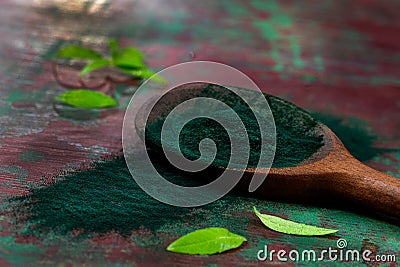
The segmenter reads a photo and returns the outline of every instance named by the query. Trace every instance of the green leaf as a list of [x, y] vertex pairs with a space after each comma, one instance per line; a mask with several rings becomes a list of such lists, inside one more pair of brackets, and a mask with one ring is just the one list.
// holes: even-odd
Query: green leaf
[[79, 89], [68, 91], [56, 97], [56, 100], [60, 101], [75, 107], [84, 108], [98, 108], [113, 107], [118, 105], [118, 102], [109, 96], [104, 94], [100, 92], [89, 90]]
[[95, 70], [102, 68], [111, 64], [109, 60], [102, 58], [95, 60], [89, 63], [81, 70], [80, 75], [81, 77]]
[[85, 47], [74, 45], [70, 45], [65, 47], [64, 47], [58, 51], [56, 57], [60, 57], [74, 59], [85, 59], [83, 60], [91, 59], [93, 60], [103, 58], [100, 54], [93, 50]]
[[119, 46], [118, 42], [114, 39], [109, 39], [109, 46], [112, 58], [114, 60], [116, 59], [119, 53]]
[[224, 228], [207, 228], [195, 231], [183, 236], [172, 243], [167, 247], [167, 250], [173, 252], [187, 254], [193, 254], [206, 255], [220, 253], [232, 249], [239, 247], [244, 241], [248, 241], [244, 237], [233, 233]]
[[338, 232], [338, 230], [322, 228], [295, 222], [288, 220], [283, 219], [279, 217], [263, 214], [259, 213], [255, 207], [253, 207], [255, 213], [264, 225], [273, 230], [281, 233], [299, 235], [307, 236], [326, 235]]
[[115, 65], [119, 67], [134, 68], [141, 68], [145, 67], [145, 65], [143, 61], [144, 57], [142, 53], [137, 49], [133, 47], [127, 47], [129, 48], [122, 49], [114, 59], [113, 57], [114, 63]]
[[145, 67], [141, 69], [134, 69], [123, 67], [117, 67], [123, 72], [138, 78], [143, 79], [150, 79], [157, 82], [164, 84], [168, 83], [167, 82], [165, 79], [158, 75], [157, 75], [152, 71]]

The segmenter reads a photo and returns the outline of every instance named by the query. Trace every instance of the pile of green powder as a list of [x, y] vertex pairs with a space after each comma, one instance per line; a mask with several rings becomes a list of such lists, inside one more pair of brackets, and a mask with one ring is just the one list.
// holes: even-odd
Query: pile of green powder
[[[268, 102], [274, 118], [276, 130], [276, 145], [275, 156], [272, 166], [276, 168], [296, 166], [314, 154], [323, 144], [323, 137], [317, 129], [317, 120], [313, 119], [306, 111], [282, 99], [264, 93], [264, 96]], [[217, 148], [217, 153], [215, 158], [211, 165], [225, 167], [228, 165], [231, 155], [231, 144], [228, 133], [223, 126], [214, 120], [202, 117], [194, 119], [186, 124], [180, 133], [179, 140], [179, 147], [184, 156], [191, 160], [195, 160], [200, 157], [199, 144], [202, 139], [207, 138], [214, 140]], [[250, 146], [250, 152], [247, 167], [254, 167], [258, 166], [263, 167], [263, 162], [258, 163], [260, 158], [261, 140], [260, 128], [255, 116], [249, 106], [243, 101], [236, 99], [234, 101], [231, 99], [239, 97], [230, 93], [223, 96], [214, 88], [209, 90], [205, 90], [204, 96], [215, 98], [227, 104], [230, 102], [234, 103], [231, 108], [236, 112], [245, 126]], [[146, 125], [146, 146], [161, 148], [161, 130], [166, 119], [163, 117]], [[220, 90], [227, 90], [221, 86]], [[215, 115], [222, 115], [223, 111]]]
[[[31, 226], [27, 233], [31, 234], [44, 235], [50, 231], [61, 234], [67, 234], [73, 230], [80, 230], [84, 236], [91, 233], [107, 233], [111, 231], [116, 231], [123, 235], [130, 235], [131, 231], [143, 228], [150, 230], [156, 230], [166, 224], [179, 223], [194, 211], [187, 208], [175, 207], [161, 203], [145, 193], [136, 183], [129, 172], [123, 157], [119, 157], [114, 160], [95, 164], [94, 168], [81, 172], [73, 173], [64, 177], [64, 179], [46, 187], [33, 189], [30, 195], [14, 198], [13, 201], [19, 203], [16, 213], [28, 217], [27, 219]], [[171, 182], [188, 186], [196, 186], [200, 184], [194, 179], [189, 179], [168, 166], [158, 163], [154, 166]], [[221, 205], [221, 203], [214, 203], [198, 210], [209, 210]], [[192, 222], [204, 220], [201, 211], [196, 218], [192, 218]], [[144, 170], [140, 175], [144, 179], [153, 174]]]

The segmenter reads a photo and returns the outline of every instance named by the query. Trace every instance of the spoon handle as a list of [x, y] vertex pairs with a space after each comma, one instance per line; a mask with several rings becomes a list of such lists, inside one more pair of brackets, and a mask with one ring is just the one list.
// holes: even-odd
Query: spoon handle
[[337, 174], [335, 178], [337, 183], [335, 187], [339, 196], [369, 211], [383, 214], [400, 219], [400, 179], [385, 174], [369, 167], [354, 159], [345, 166], [349, 166], [345, 171]]

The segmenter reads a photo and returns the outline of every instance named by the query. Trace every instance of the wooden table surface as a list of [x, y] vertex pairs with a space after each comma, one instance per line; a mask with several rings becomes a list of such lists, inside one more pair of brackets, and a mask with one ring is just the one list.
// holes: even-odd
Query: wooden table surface
[[[83, 240], [75, 240], [70, 236], [35, 237], [21, 234], [21, 229], [26, 225], [21, 214], [10, 213], [13, 197], [30, 194], [31, 189], [57, 182], [55, 178], [66, 172], [86, 169], [91, 163], [121, 155], [121, 131], [124, 109], [129, 100], [130, 95], [117, 95], [120, 105], [118, 111], [103, 118], [83, 121], [60, 117], [53, 109], [53, 99], [65, 90], [55, 79], [51, 71], [52, 58], [57, 50], [65, 44], [76, 42], [104, 51], [109, 37], [115, 38], [123, 45], [135, 45], [143, 51], [151, 68], [158, 70], [179, 63], [195, 60], [208, 60], [228, 64], [242, 71], [254, 80], [264, 92], [282, 97], [312, 112], [336, 131], [354, 155], [372, 167], [400, 178], [400, 2], [396, 0], [375, 1], [371, 0], [284, 1], [240, 0], [202, 1], [157, 0], [117, 1], [3, 1], [0, 11], [0, 217], [0, 265], [47, 266], [94, 265], [162, 266], [267, 265], [257, 260], [257, 252], [267, 244], [273, 249], [322, 249], [335, 246], [339, 237], [347, 240], [349, 249], [371, 249], [375, 254], [394, 255], [400, 260], [400, 228], [396, 224], [347, 211], [241, 198], [236, 206], [230, 205], [220, 214], [234, 229], [241, 229], [249, 241], [240, 249], [214, 256], [188, 256], [165, 252], [165, 246], [183, 232], [206, 226], [202, 224], [187, 226], [176, 223], [151, 230], [142, 228], [133, 232], [131, 238], [123, 237], [114, 231], [100, 237], [95, 234]], [[278, 234], [261, 227], [250, 209], [255, 202], [264, 211], [302, 222], [339, 228], [339, 233], [327, 238], [307, 238]], [[307, 265], [311, 262], [280, 262], [275, 259], [275, 265]], [[376, 266], [379, 262], [346, 262], [350, 267], [361, 264]], [[398, 261], [386, 262], [384, 266], [398, 266]], [[340, 262], [324, 262], [325, 265], [338, 265]]]

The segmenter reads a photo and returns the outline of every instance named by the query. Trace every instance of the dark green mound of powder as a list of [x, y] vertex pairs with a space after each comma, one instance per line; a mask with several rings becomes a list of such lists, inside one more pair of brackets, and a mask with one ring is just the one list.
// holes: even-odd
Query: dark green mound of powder
[[[317, 128], [318, 121], [314, 119], [304, 110], [282, 99], [264, 93], [264, 96], [268, 102], [275, 121], [276, 133], [276, 144], [275, 157], [273, 161], [272, 167], [279, 168], [296, 166], [313, 155], [323, 144], [323, 138]], [[200, 157], [199, 144], [202, 139], [209, 138], [215, 142], [217, 149], [217, 153], [215, 158], [211, 165], [226, 167], [231, 157], [231, 143], [227, 132], [222, 125], [208, 118], [196, 118], [186, 124], [180, 133], [179, 140], [179, 147], [183, 155], [188, 159], [195, 160]], [[233, 103], [231, 107], [240, 118], [245, 126], [250, 146], [250, 152], [247, 167], [264, 167], [262, 162], [259, 163], [261, 144], [261, 133], [257, 120], [249, 106], [243, 101], [231, 99], [239, 98], [233, 93], [221, 96], [220, 93], [210, 89], [204, 91], [202, 96], [218, 99], [226, 104]], [[153, 122], [147, 123], [145, 135], [146, 139], [146, 146], [161, 148], [161, 132], [165, 119], [163, 116]], [[228, 90], [222, 87], [220, 90]], [[219, 115], [224, 112], [219, 112]]]
[[[27, 221], [32, 225], [29, 233], [41, 235], [51, 231], [61, 234], [66, 234], [73, 230], [81, 230], [82, 234], [99, 233], [107, 233], [111, 231], [115, 231], [123, 235], [129, 235], [132, 230], [142, 229], [156, 230], [166, 224], [180, 223], [185, 217], [197, 210], [192, 209], [176, 207], [161, 203], [145, 193], [136, 183], [130, 173], [123, 158], [117, 158], [111, 161], [96, 164], [93, 169], [70, 174], [61, 180], [49, 186], [32, 190], [31, 195], [15, 198], [11, 201], [19, 203], [17, 213], [28, 215]], [[170, 181], [188, 186], [195, 186], [200, 184], [194, 179], [188, 179], [166, 165], [156, 164], [156, 168]], [[221, 205], [221, 202], [211, 204], [197, 209], [198, 215], [190, 219], [192, 223], [204, 220], [201, 211], [212, 210]], [[150, 175], [143, 170], [142, 177]], [[234, 202], [231, 197], [230, 201]]]

